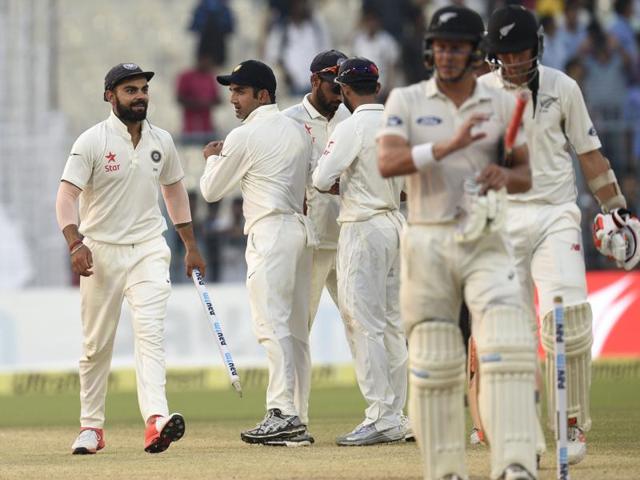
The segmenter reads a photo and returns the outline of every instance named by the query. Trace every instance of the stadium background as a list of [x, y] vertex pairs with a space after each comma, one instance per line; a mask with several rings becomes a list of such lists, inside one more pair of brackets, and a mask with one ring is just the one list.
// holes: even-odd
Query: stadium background
[[[181, 143], [181, 109], [176, 99], [176, 79], [181, 72], [193, 65], [200, 35], [189, 30], [198, 0], [0, 0], [0, 406], [0, 452], [6, 453], [8, 426], [34, 425], [55, 408], [66, 413], [50, 423], [75, 425], [78, 386], [75, 372], [81, 347], [77, 279], [70, 274], [67, 249], [56, 223], [54, 204], [58, 181], [72, 142], [82, 131], [107, 117], [108, 108], [101, 98], [104, 74], [115, 63], [132, 61], [157, 73], [151, 82], [150, 121], [173, 133], [187, 173], [187, 184], [194, 192], [203, 165], [200, 147]], [[595, 365], [600, 379], [640, 379], [640, 325], [640, 274], [607, 270], [612, 266], [594, 254], [588, 226], [596, 207], [582, 189], [579, 199], [586, 225], [584, 247], [589, 269], [590, 300], [594, 308], [594, 357], [614, 359]], [[194, 216], [204, 254], [213, 236], [221, 271], [209, 286], [233, 353], [248, 384], [256, 388], [264, 383], [263, 355], [251, 332], [244, 284], [244, 241], [236, 215], [239, 202], [230, 198], [214, 209], [197, 199]], [[170, 230], [167, 237], [174, 250], [172, 273], [174, 287], [166, 323], [170, 392], [199, 392], [227, 388], [219, 358], [194, 290], [183, 277], [180, 251]], [[590, 103], [590, 108], [626, 194], [636, 212], [640, 211], [636, 133], [640, 132], [637, 74], [624, 71], [624, 88], [601, 91], [584, 77], [586, 98], [608, 97], [608, 102]], [[312, 335], [315, 386], [347, 389], [353, 412], [361, 408], [350, 368], [350, 356], [337, 311], [325, 294]], [[264, 58], [268, 25], [278, 25], [277, 12], [286, 2], [259, 0], [209, 1], [227, 6], [234, 17], [233, 31], [226, 38], [226, 59], [215, 71], [226, 72], [246, 58]], [[398, 86], [415, 73], [407, 59], [420, 48], [420, 18], [447, 1], [373, 0], [393, 31], [400, 50], [395, 81]], [[326, 27], [331, 47], [353, 54], [352, 44], [357, 32], [363, 2], [359, 0], [311, 0], [313, 16]], [[132, 336], [128, 310], [124, 310], [116, 342], [109, 398], [130, 394], [134, 388], [132, 373]], [[585, 27], [595, 17], [606, 31], [617, 23], [612, 1], [580, 2], [580, 22]], [[224, 90], [220, 90], [221, 103], [214, 107], [215, 138], [221, 138], [237, 124]], [[559, 27], [563, 24], [563, 1], [526, 1], [541, 14], [552, 14]], [[278, 102], [281, 108], [300, 101], [300, 95], [288, 92], [282, 69], [276, 69], [279, 81]], [[111, 416], [116, 422], [136, 420], [135, 404]], [[501, 2], [474, 0], [466, 2], [485, 14]], [[631, 27], [640, 27], [640, 4], [630, 19]], [[622, 106], [613, 114], [605, 108], [609, 103]], [[318, 395], [330, 399], [332, 390]]]

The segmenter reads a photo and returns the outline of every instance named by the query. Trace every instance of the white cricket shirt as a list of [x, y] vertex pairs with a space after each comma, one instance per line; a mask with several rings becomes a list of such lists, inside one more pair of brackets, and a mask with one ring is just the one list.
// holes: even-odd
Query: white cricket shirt
[[217, 201], [229, 193], [240, 183], [243, 197], [243, 212], [246, 220], [244, 230], [246, 235], [257, 221], [267, 216], [277, 214], [301, 214], [311, 155], [312, 143], [310, 137], [301, 126], [281, 113], [276, 104], [260, 106], [244, 120], [242, 125], [232, 130], [226, 137], [221, 154], [208, 157], [204, 173], [200, 181], [201, 192], [208, 202]]
[[[572, 147], [578, 155], [601, 148], [601, 144], [588, 112], [580, 89], [575, 81], [562, 72], [548, 67], [539, 66], [540, 77], [535, 116], [533, 114], [533, 98], [529, 100], [523, 116], [525, 133], [529, 150], [530, 167], [532, 172], [532, 188], [526, 192], [509, 196], [512, 201], [557, 204], [576, 201], [577, 195], [575, 174], [569, 148]], [[517, 91], [506, 89], [499, 73], [493, 72], [482, 76], [479, 81], [484, 84], [504, 89], [512, 94]]]
[[[498, 162], [499, 145], [506, 130], [515, 106], [515, 98], [510, 93], [477, 82], [473, 94], [459, 108], [438, 89], [435, 78], [406, 87], [393, 89], [385, 106], [382, 129], [378, 132], [378, 138], [385, 135], [397, 135], [407, 140], [411, 146], [450, 140], [466, 120], [472, 115], [478, 113], [489, 115], [489, 119], [476, 127], [473, 132], [485, 132], [487, 136], [455, 152], [428, 166], [426, 170], [407, 175], [408, 219], [409, 224], [423, 224], [444, 223], [454, 221], [460, 212], [465, 178], [472, 179], [492, 162]], [[514, 146], [521, 146], [524, 142], [524, 135], [520, 130]]]
[[353, 222], [366, 220], [378, 214], [399, 209], [401, 191], [404, 184], [404, 177], [382, 178], [377, 165], [376, 134], [381, 124], [384, 110], [384, 106], [380, 104], [366, 104], [358, 107], [350, 118], [346, 119], [335, 128], [313, 174], [313, 186], [322, 190], [329, 190], [336, 180], [340, 177], [340, 194], [341, 204], [338, 222]]
[[[300, 103], [286, 109], [282, 113], [300, 123], [311, 136], [313, 141], [312, 157], [310, 163], [311, 172], [316, 166], [318, 160], [322, 154], [330, 136], [337, 124], [348, 118], [350, 114], [347, 108], [341, 103], [331, 120], [327, 120], [323, 115], [318, 112], [310, 102], [308, 93]], [[307, 215], [313, 223], [319, 242], [319, 248], [328, 249], [336, 249], [339, 235], [339, 226], [337, 222], [340, 208], [340, 200], [338, 196], [318, 192], [311, 184], [310, 177], [306, 191]]]
[[83, 190], [80, 196], [80, 233], [96, 241], [114, 244], [136, 244], [154, 238], [166, 230], [166, 224], [158, 205], [158, 184], [169, 185], [182, 179], [184, 175], [171, 134], [145, 121], [142, 122], [142, 131], [140, 140], [135, 149], [126, 126], [112, 111], [109, 118], [82, 133], [74, 143], [61, 178]]

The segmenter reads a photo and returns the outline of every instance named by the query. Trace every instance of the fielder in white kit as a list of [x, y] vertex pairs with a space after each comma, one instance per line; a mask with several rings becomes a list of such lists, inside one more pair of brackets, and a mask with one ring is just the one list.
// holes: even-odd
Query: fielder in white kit
[[449, 6], [435, 11], [425, 37], [425, 62], [436, 71], [432, 79], [392, 91], [385, 107], [384, 125], [378, 135], [379, 168], [383, 176], [407, 175], [408, 225], [402, 237], [400, 307], [409, 341], [409, 416], [423, 456], [425, 480], [459, 480], [468, 478], [465, 463], [465, 425], [464, 404], [465, 356], [458, 319], [463, 294], [472, 316], [481, 372], [480, 409], [491, 448], [491, 479], [528, 480], [536, 477], [534, 385], [535, 345], [527, 311], [522, 306], [518, 282], [506, 235], [502, 230], [506, 193], [526, 191], [532, 185], [523, 133], [517, 137], [508, 168], [497, 165], [500, 144], [515, 107], [515, 99], [506, 92], [477, 83], [473, 71], [485, 58], [481, 46], [485, 24], [477, 13], [465, 7]]
[[[124, 297], [128, 302], [133, 314], [132, 321], [134, 334], [137, 388], [140, 411], [146, 423], [145, 450], [150, 453], [162, 452], [183, 435], [186, 428], [181, 414], [169, 414], [165, 392], [164, 335], [163, 326], [170, 289], [169, 266], [171, 253], [162, 234], [167, 226], [158, 206], [158, 186], [160, 186], [169, 215], [186, 247], [185, 263], [188, 277], [196, 267], [204, 272], [205, 266], [197, 248], [193, 232], [188, 197], [182, 179], [184, 175], [171, 135], [146, 121], [149, 82], [155, 73], [144, 71], [133, 62], [114, 66], [105, 76], [104, 99], [113, 107], [109, 118], [84, 132], [74, 144], [64, 170], [56, 201], [57, 218], [69, 247], [73, 271], [80, 275], [81, 309], [84, 354], [80, 362], [81, 431], [72, 447], [73, 454], [92, 454], [104, 447], [105, 396], [114, 340]], [[80, 225], [78, 229], [78, 196], [80, 200]]]
[[[312, 137], [313, 149], [310, 164], [311, 172], [315, 168], [318, 159], [322, 154], [330, 136], [337, 124], [349, 117], [349, 112], [341, 101], [339, 85], [334, 83], [339, 63], [347, 58], [343, 53], [336, 50], [330, 50], [317, 54], [310, 65], [311, 75], [311, 92], [304, 97], [302, 102], [286, 109], [283, 113], [301, 124]], [[339, 209], [339, 199], [334, 195], [317, 191], [309, 182], [306, 189], [306, 215], [311, 219], [318, 238], [318, 246], [313, 251], [311, 278], [311, 289], [309, 307], [309, 324], [311, 328], [317, 312], [323, 289], [325, 286], [334, 302], [338, 307], [338, 295], [336, 269], [336, 257], [338, 238], [340, 229], [337, 220]]]
[[243, 197], [243, 212], [246, 220], [244, 233], [248, 235], [246, 255], [247, 267], [247, 281], [254, 333], [267, 354], [269, 376], [266, 405], [267, 413], [263, 421], [254, 428], [241, 433], [242, 441], [269, 445], [308, 446], [314, 441], [307, 429], [307, 407], [310, 377], [309, 329], [308, 314], [312, 249], [317, 243], [311, 222], [302, 213], [312, 147], [311, 138], [300, 125], [280, 112], [275, 102], [276, 80], [270, 67], [256, 60], [247, 60], [235, 67], [230, 75], [217, 76], [218, 82], [229, 87], [231, 102], [243, 125], [232, 130], [223, 142], [212, 142], [203, 149], [207, 164], [199, 186], [207, 202], [218, 201], [240, 183]]
[[360, 389], [368, 405], [364, 420], [350, 432], [335, 440], [340, 446], [367, 445], [396, 441], [404, 438], [407, 430], [403, 415], [407, 389], [407, 354], [406, 339], [402, 330], [399, 307], [399, 285], [400, 265], [399, 252], [400, 234], [405, 219], [398, 210], [404, 178], [383, 179], [378, 170], [375, 135], [382, 121], [384, 106], [375, 102], [380, 88], [378, 67], [366, 58], [352, 58], [341, 63], [336, 82], [341, 86], [344, 104], [354, 115], [337, 125], [313, 174], [313, 187], [325, 193], [339, 180], [340, 212], [337, 220], [341, 227], [338, 245], [337, 269], [340, 312], [343, 318], [355, 365], [356, 375]]
[[[581, 213], [576, 203], [577, 191], [572, 159], [568, 146], [575, 151], [588, 186], [605, 213], [616, 212], [619, 225], [599, 233], [602, 240], [618, 230], [622, 222], [637, 230], [638, 223], [626, 210], [626, 202], [621, 193], [614, 173], [600, 151], [601, 144], [589, 115], [580, 89], [575, 81], [562, 72], [539, 64], [543, 46], [543, 35], [533, 13], [520, 6], [510, 6], [496, 10], [489, 19], [487, 39], [488, 59], [498, 70], [480, 77], [480, 83], [513, 92], [524, 91], [531, 93], [523, 118], [524, 128], [530, 153], [533, 186], [529, 191], [510, 196], [507, 222], [509, 237], [513, 247], [525, 302], [531, 313], [533, 332], [537, 331], [534, 306], [534, 284], [537, 289], [542, 326], [542, 341], [546, 354], [548, 407], [550, 425], [554, 425], [555, 388], [554, 323], [552, 316], [553, 297], [562, 296], [565, 307], [565, 336], [567, 361], [568, 448], [569, 462], [573, 464], [582, 460], [586, 453], [586, 433], [590, 428], [589, 395], [591, 379], [592, 312], [588, 300], [580, 223]], [[624, 268], [631, 268], [638, 260], [630, 257]], [[607, 255], [613, 254], [603, 242], [600, 249]], [[544, 450], [544, 437], [538, 450]]]

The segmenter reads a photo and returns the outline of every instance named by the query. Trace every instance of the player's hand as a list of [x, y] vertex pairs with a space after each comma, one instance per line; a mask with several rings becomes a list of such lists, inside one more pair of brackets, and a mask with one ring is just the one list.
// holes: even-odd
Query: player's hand
[[484, 194], [489, 190], [499, 190], [503, 188], [506, 188], [509, 176], [507, 170], [495, 164], [489, 164], [478, 176], [476, 180], [482, 187], [480, 194]]
[[185, 262], [186, 276], [190, 278], [194, 268], [198, 268], [203, 278], [206, 276], [206, 265], [198, 250], [196, 249], [192, 249], [186, 251], [184, 262]]
[[71, 264], [73, 272], [82, 276], [88, 277], [94, 274], [91, 269], [93, 266], [92, 252], [90, 250], [86, 245], [82, 245], [80, 248], [71, 255]]
[[203, 150], [203, 154], [205, 161], [209, 156], [216, 155], [220, 155], [223, 147], [223, 141], [212, 141], [205, 146]]
[[489, 114], [475, 113], [466, 120], [459, 129], [451, 141], [451, 146], [453, 151], [461, 149], [466, 147], [472, 143], [486, 137], [487, 136], [486, 132], [481, 132], [473, 131], [475, 127], [488, 120], [489, 118]]
[[328, 193], [332, 194], [333, 195], [339, 195], [340, 193], [340, 181], [338, 178], [336, 181], [328, 191]]

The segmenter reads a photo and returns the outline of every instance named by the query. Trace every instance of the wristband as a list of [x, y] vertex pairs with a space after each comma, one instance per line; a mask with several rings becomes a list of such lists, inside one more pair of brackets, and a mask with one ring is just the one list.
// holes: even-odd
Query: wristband
[[83, 243], [81, 239], [78, 239], [74, 241], [69, 246], [69, 250], [72, 254], [74, 250], [75, 250], [77, 246]]
[[414, 146], [413, 146], [411, 150], [413, 162], [418, 171], [424, 171], [429, 165], [434, 164], [436, 160], [433, 153], [433, 143], [426, 143]]
[[84, 247], [84, 245], [81, 241], [72, 251], [71, 249], [70, 256], [72, 256]]

